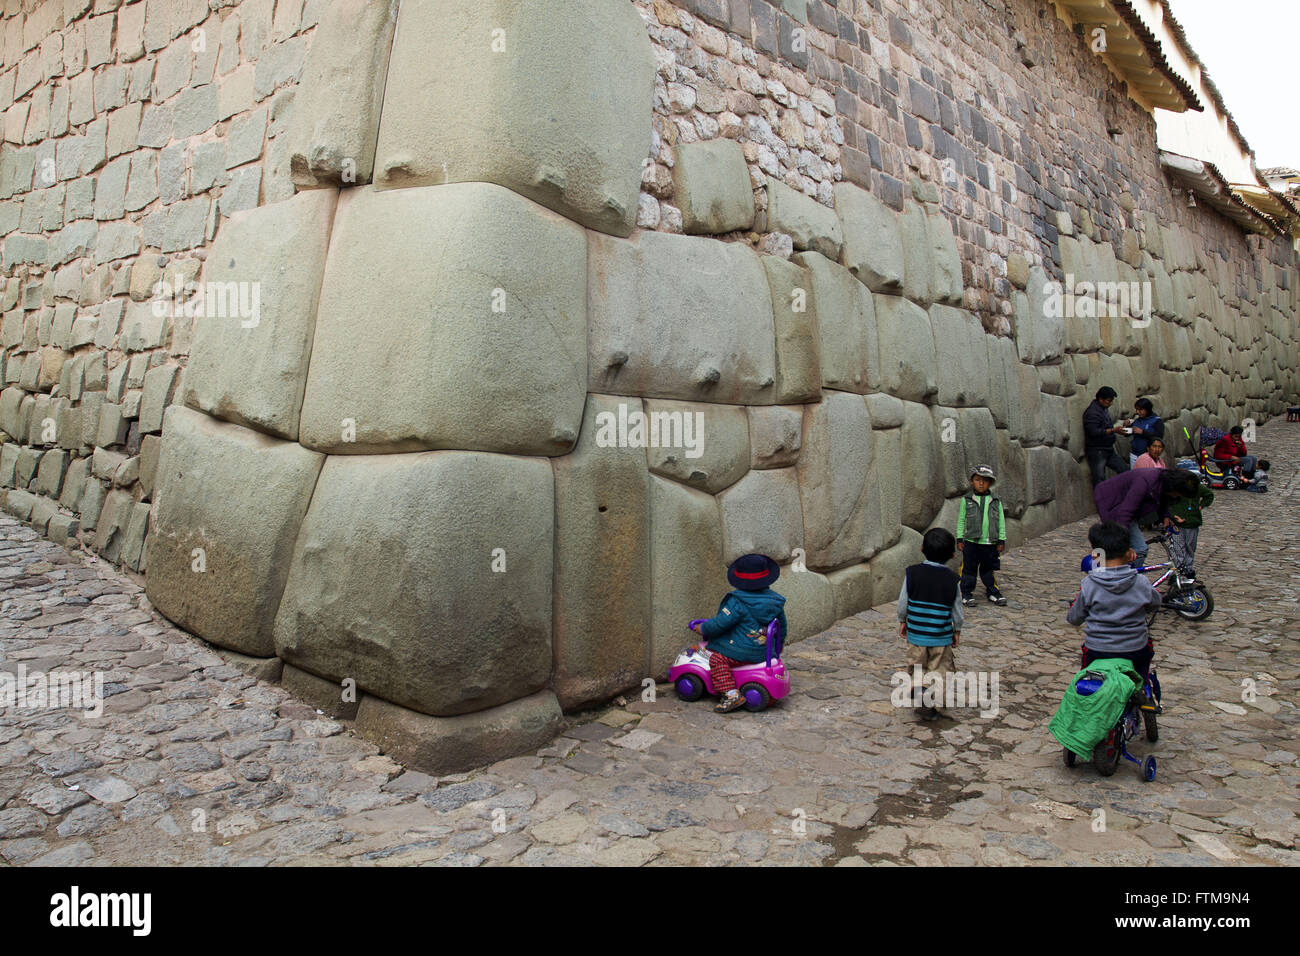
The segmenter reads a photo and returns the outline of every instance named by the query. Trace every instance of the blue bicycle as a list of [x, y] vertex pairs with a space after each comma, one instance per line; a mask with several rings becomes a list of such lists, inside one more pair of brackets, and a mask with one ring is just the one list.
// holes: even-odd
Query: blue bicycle
[[[1137, 735], [1140, 721], [1149, 742], [1157, 742], [1158, 734], [1156, 715], [1162, 711], [1160, 683], [1153, 667], [1144, 681], [1141, 689], [1133, 692], [1119, 718], [1105, 739], [1096, 744], [1090, 761], [1101, 776], [1111, 776], [1117, 771], [1121, 758], [1138, 766], [1140, 776], [1147, 782], [1154, 781], [1157, 771], [1157, 761], [1152, 754], [1141, 760], [1128, 752], [1127, 743]], [[1080, 695], [1089, 696], [1101, 687], [1103, 675], [1089, 671], [1076, 681], [1075, 688]], [[1074, 767], [1077, 756], [1067, 748], [1063, 750], [1063, 762], [1068, 767]]]

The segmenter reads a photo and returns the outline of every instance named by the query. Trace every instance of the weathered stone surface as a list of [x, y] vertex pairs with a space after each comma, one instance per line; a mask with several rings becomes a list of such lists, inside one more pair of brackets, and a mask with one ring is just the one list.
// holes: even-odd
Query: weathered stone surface
[[[901, 427], [874, 432], [875, 451], [872, 467], [868, 474], [868, 482], [877, 488], [880, 500], [879, 542], [875, 542], [872, 529], [868, 527], [868, 546], [875, 544], [875, 550], [890, 547], [898, 541], [902, 532], [903, 498], [902, 471], [903, 466], [902, 451], [903, 431]], [[870, 557], [873, 552], [863, 555]]]
[[165, 410], [172, 400], [177, 389], [178, 380], [183, 377], [178, 366], [172, 365], [161, 365], [151, 369], [145, 374], [139, 412], [139, 427], [141, 432], [152, 433], [160, 431], [163, 424]]
[[751, 457], [750, 467], [757, 469], [782, 468], [796, 463], [801, 449], [803, 408], [796, 406], [753, 406], [747, 409], [748, 414]]
[[385, 753], [420, 771], [432, 774], [449, 774], [465, 771], [534, 750], [546, 744], [561, 729], [563, 718], [555, 696], [550, 690], [544, 690], [524, 698], [473, 713], [448, 717], [435, 717], [404, 708], [372, 696], [362, 697], [356, 723], [358, 732], [377, 743]]
[[1011, 438], [1006, 429], [998, 429], [996, 434], [997, 446], [997, 460], [993, 467], [996, 475], [995, 492], [1002, 501], [1008, 516], [1018, 517], [1022, 515], [1026, 506], [1026, 454], [1019, 444]]
[[873, 606], [874, 602], [870, 564], [864, 562], [827, 573], [826, 577], [831, 585], [834, 602], [834, 620], [841, 620]]
[[1031, 267], [1026, 293], [1016, 293], [1014, 300], [1016, 343], [1021, 361], [1031, 364], [1045, 363], [1062, 355], [1065, 343], [1065, 332], [1063, 295], [1061, 285], [1050, 279], [1041, 267]]
[[390, 52], [398, 6], [397, 0], [346, 0], [327, 5], [315, 30], [295, 98], [289, 135], [291, 146], [290, 162], [294, 182], [301, 186], [364, 184], [371, 180]]
[[[739, 481], [750, 468], [749, 426], [745, 407], [704, 403], [671, 402], [660, 400], [646, 400], [644, 404], [649, 432], [646, 453], [650, 471], [710, 493], [717, 493]], [[629, 407], [638, 409], [641, 403], [633, 401]]]
[[904, 273], [904, 255], [898, 215], [874, 196], [857, 186], [847, 183], [837, 183], [834, 188], [835, 209], [843, 228], [843, 262], [853, 275], [875, 292], [902, 292]]
[[932, 416], [925, 406], [910, 401], [905, 403], [902, 443], [901, 468], [903, 512], [902, 519], [904, 525], [920, 531], [927, 529], [943, 504], [944, 474], [940, 464], [939, 448]]
[[938, 361], [929, 315], [923, 308], [908, 299], [896, 296], [875, 295], [876, 330], [879, 343], [879, 360], [881, 388], [890, 394], [908, 401], [925, 402], [938, 393], [937, 373]]
[[773, 404], [776, 395], [774, 329], [769, 285], [758, 257], [745, 246], [702, 238], [643, 232], [635, 241], [589, 233], [589, 321], [588, 354], [590, 389], [604, 393], [736, 404]]
[[979, 406], [988, 404], [990, 388], [989, 382], [990, 374], [986, 336], [978, 319], [968, 311], [943, 305], [934, 305], [928, 310], [934, 339], [936, 356], [937, 400], [940, 404], [956, 406]]
[[573, 453], [552, 460], [555, 486], [554, 645], [554, 689], [562, 708], [573, 709], [638, 685], [644, 676], [651, 613], [650, 548], [650, 493], [644, 454], [640, 448], [596, 443], [598, 414], [618, 415], [618, 405], [627, 404], [629, 412], [643, 410], [640, 400], [594, 394], [588, 398], [582, 432]]
[[754, 217], [754, 200], [748, 169], [740, 143], [727, 139], [717, 139], [708, 141], [677, 145], [674, 152], [674, 202], [681, 211], [684, 231], [689, 234], [718, 234], [751, 228]]
[[729, 587], [725, 574], [726, 564], [722, 559], [723, 539], [720, 508], [713, 496], [656, 476], [651, 476], [651, 538], [652, 628], [648, 675], [663, 680], [674, 657], [695, 636], [685, 627], [691, 619], [712, 616]]
[[342, 684], [329, 681], [290, 665], [284, 665], [281, 674], [281, 682], [285, 689], [314, 708], [331, 717], [351, 720], [356, 718], [361, 695], [357, 693], [346, 694], [353, 700], [345, 700], [345, 689]]
[[[591, 228], [615, 235], [627, 235], [634, 226], [643, 156], [647, 156], [653, 100], [654, 57], [644, 24], [634, 6], [600, 0], [574, 0], [558, 18], [548, 0], [495, 0], [451, 8], [441, 5], [411, 5], [403, 9], [391, 53], [376, 155], [375, 182], [386, 187], [472, 181], [494, 181]], [[574, 97], [575, 82], [586, 92]]]
[[904, 262], [903, 296], [925, 309], [936, 297], [933, 282], [935, 269], [933, 248], [929, 220], [922, 206], [917, 203], [909, 203], [899, 219]]
[[204, 276], [204, 314], [196, 320], [181, 400], [185, 404], [219, 418], [290, 440], [298, 440], [301, 407], [311, 353], [317, 308], [337, 193], [333, 190], [311, 190], [289, 200], [235, 215], [223, 225], [209, 255]]
[[[566, 452], [576, 440], [587, 389], [585, 359], [586, 245], [580, 228], [496, 185], [474, 183], [383, 192], [367, 187], [340, 196], [321, 293], [299, 433], [305, 446], [341, 455], [446, 448], [552, 455]], [[357, 316], [377, 318], [359, 328]]]
[[763, 256], [761, 260], [767, 276], [771, 293], [776, 341], [776, 402], [787, 403], [813, 401], [820, 397], [821, 382], [820, 343], [814, 303], [810, 286], [811, 276], [807, 269], [775, 256]]
[[767, 231], [790, 235], [796, 249], [818, 252], [832, 261], [839, 259], [843, 241], [842, 226], [834, 210], [771, 177], [767, 178]]
[[817, 568], [835, 568], [860, 560], [866, 547], [869, 511], [873, 503], [878, 514], [879, 504], [876, 489], [868, 484], [867, 477], [873, 458], [873, 435], [864, 400], [860, 396], [841, 392], [828, 392], [820, 403], [805, 410], [801, 454], [797, 467], [808, 565]]
[[1056, 471], [1053, 450], [1045, 445], [1026, 449], [1026, 484], [1027, 504], [1031, 506], [1042, 504], [1052, 499], [1056, 493]]
[[803, 542], [803, 526], [800, 503], [800, 491], [795, 468], [751, 471], [740, 481], [718, 496], [722, 517], [724, 540], [723, 560], [728, 563], [745, 554], [761, 553], [779, 562], [788, 561]]
[[982, 464], [994, 467], [996, 463], [997, 447], [994, 421], [986, 408], [957, 409], [934, 405], [932, 411], [944, 481], [944, 495], [950, 497], [964, 494], [970, 487], [969, 477], [974, 468]]
[[898, 543], [872, 558], [869, 563], [873, 599], [877, 606], [896, 602], [907, 567], [925, 560], [921, 550], [922, 532], [904, 526]]
[[963, 291], [962, 263], [951, 224], [945, 214], [936, 211], [927, 214], [927, 227], [930, 235], [932, 272], [930, 283], [933, 297], [936, 301], [957, 304], [961, 304]]
[[[220, 646], [257, 656], [273, 654], [272, 626], [289, 569], [289, 557], [324, 459], [296, 444], [276, 441], [242, 427], [220, 423], [192, 410], [175, 405], [167, 411], [157, 477], [157, 508], [148, 542], [149, 564], [145, 591], [157, 609], [180, 626]], [[83, 524], [87, 529], [85, 501], [83, 492]], [[99, 488], [98, 482], [87, 482], [87, 488]]]
[[877, 353], [877, 336], [875, 308], [872, 294], [843, 267], [814, 252], [795, 255], [795, 261], [806, 268], [811, 279], [810, 297], [817, 317], [822, 385], [828, 388], [861, 393], [879, 388], [881, 379]]
[[826, 575], [810, 570], [796, 571], [793, 565], [782, 566], [779, 579], [772, 585], [772, 589], [786, 598], [785, 612], [788, 626], [787, 644], [803, 640], [830, 627], [835, 621], [835, 593]]
[[550, 675], [553, 512], [553, 478], [546, 462], [469, 452], [436, 452], [415, 455], [330, 457], [324, 465], [297, 540], [275, 626], [275, 651], [287, 662], [333, 681], [353, 677], [361, 690], [427, 713], [451, 715], [491, 706], [538, 691]]

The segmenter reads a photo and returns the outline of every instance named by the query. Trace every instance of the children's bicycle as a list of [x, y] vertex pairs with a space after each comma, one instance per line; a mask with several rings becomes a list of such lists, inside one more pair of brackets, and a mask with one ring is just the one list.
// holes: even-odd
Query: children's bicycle
[[[1157, 537], [1146, 540], [1148, 545], [1159, 544], [1169, 557], [1168, 561], [1139, 568], [1139, 573], [1162, 572], [1151, 583], [1162, 595], [1162, 609], [1173, 611], [1188, 620], [1199, 621], [1206, 619], [1214, 609], [1213, 597], [1209, 589], [1200, 581], [1183, 575], [1174, 560], [1169, 541], [1179, 533], [1175, 528], [1164, 529]], [[1153, 611], [1148, 619], [1148, 628], [1154, 623], [1158, 611]]]
[[[1158, 741], [1157, 713], [1162, 712], [1160, 683], [1152, 666], [1140, 690], [1135, 690], [1128, 700], [1119, 718], [1106, 737], [1094, 746], [1090, 762], [1101, 776], [1111, 776], [1117, 771], [1121, 758], [1138, 766], [1140, 776], [1147, 782], [1154, 781], [1157, 771], [1157, 760], [1152, 754], [1140, 760], [1128, 751], [1127, 743], [1137, 735], [1140, 720], [1148, 742]], [[1101, 674], [1089, 671], [1076, 681], [1075, 689], [1081, 696], [1088, 696], [1100, 689], [1103, 679]], [[1074, 767], [1079, 757], [1066, 747], [1063, 751], [1063, 761], [1066, 767]]]

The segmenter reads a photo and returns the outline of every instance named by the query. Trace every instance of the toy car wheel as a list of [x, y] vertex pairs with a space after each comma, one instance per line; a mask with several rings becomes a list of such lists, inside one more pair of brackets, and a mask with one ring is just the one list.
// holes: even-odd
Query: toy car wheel
[[1157, 764], [1155, 756], [1147, 756], [1141, 765], [1141, 771], [1142, 779], [1147, 782], [1151, 782], [1155, 780], [1157, 772]]
[[1074, 767], [1076, 763], [1076, 754], [1068, 748], [1063, 748], [1062, 756], [1063, 764], [1067, 767]]
[[1197, 583], [1193, 586], [1181, 592], [1176, 609], [1178, 614], [1187, 620], [1203, 620], [1211, 614], [1214, 608], [1213, 598], [1209, 590], [1203, 584]]
[[1094, 748], [1092, 758], [1092, 764], [1101, 776], [1110, 776], [1114, 774], [1118, 766], [1121, 754], [1120, 731], [1118, 726], [1111, 730], [1106, 739], [1098, 743]]
[[1239, 481], [1234, 477], [1229, 477], [1224, 480], [1223, 487], [1228, 490], [1236, 490], [1239, 486]]
[[744, 685], [740, 689], [740, 693], [745, 699], [744, 708], [752, 712], [762, 711], [770, 702], [770, 693], [760, 684], [752, 682]]
[[698, 700], [703, 696], [705, 689], [704, 683], [697, 675], [685, 674], [678, 678], [675, 685], [678, 694], [681, 699], [690, 702]]

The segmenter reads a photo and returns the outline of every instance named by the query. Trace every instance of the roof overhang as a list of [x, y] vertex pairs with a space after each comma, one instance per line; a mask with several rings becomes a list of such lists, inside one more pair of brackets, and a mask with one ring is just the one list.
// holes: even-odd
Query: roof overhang
[[1300, 236], [1300, 208], [1290, 198], [1278, 191], [1255, 184], [1233, 184], [1232, 188], [1235, 194], [1254, 209], [1266, 215], [1294, 235]]
[[1211, 207], [1249, 231], [1267, 235], [1284, 235], [1287, 231], [1280, 227], [1273, 218], [1250, 205], [1239, 196], [1213, 163], [1163, 150], [1159, 153], [1161, 165], [1165, 172], [1177, 185], [1190, 191]]
[[1091, 30], [1100, 27], [1105, 28], [1106, 44], [1105, 58], [1145, 105], [1161, 108], [1172, 112], [1203, 111], [1204, 107], [1196, 93], [1184, 78], [1173, 68], [1165, 56], [1159, 39], [1146, 25], [1128, 0], [1052, 0], [1059, 9], [1065, 11], [1070, 22], [1084, 28], [1086, 40]]

